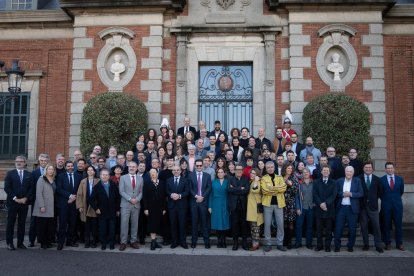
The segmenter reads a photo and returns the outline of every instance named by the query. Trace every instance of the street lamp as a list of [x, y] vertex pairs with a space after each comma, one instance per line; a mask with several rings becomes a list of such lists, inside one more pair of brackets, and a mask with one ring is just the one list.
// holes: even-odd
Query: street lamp
[[[18, 95], [21, 91], [21, 86], [23, 77], [25, 73], [25, 71], [21, 70], [21, 69], [18, 64], [18, 60], [13, 60], [12, 63], [12, 67], [8, 69], [4, 70], [8, 78], [8, 93], [2, 92], [7, 95], [4, 95], [0, 96], [0, 105], [4, 105], [8, 100], [12, 100], [13, 101]], [[5, 63], [2, 61], [0, 61], [0, 69], [4, 67]]]

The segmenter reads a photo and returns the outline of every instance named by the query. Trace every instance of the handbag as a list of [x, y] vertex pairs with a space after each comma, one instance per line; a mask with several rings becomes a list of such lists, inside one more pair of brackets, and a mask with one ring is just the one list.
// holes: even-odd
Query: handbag
[[257, 213], [263, 213], [263, 207], [262, 203], [257, 203]]

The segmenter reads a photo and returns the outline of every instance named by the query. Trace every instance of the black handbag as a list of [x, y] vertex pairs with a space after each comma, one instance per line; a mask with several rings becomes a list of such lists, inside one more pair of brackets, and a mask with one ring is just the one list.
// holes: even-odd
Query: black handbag
[[263, 213], [263, 207], [262, 203], [257, 203], [257, 213]]

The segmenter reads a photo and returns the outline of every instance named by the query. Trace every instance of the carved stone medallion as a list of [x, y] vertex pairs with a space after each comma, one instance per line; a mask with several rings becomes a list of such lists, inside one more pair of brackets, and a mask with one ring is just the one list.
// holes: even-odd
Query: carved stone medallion
[[226, 10], [227, 9], [236, 2], [234, 1], [236, 0], [216, 0], [217, 4], [221, 6], [222, 8]]

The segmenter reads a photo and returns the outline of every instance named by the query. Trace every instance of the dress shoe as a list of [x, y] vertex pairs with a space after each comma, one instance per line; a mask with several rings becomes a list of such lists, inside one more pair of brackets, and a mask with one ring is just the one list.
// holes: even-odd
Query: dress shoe
[[289, 250], [293, 248], [292, 244], [290, 242], [287, 246], [287, 250], [288, 248]]
[[248, 251], [249, 249], [247, 242], [248, 241], [243, 241], [242, 244], [242, 249]]
[[68, 242], [67, 241], [66, 246], [74, 247], [78, 247], [79, 245], [77, 243], [73, 242]]
[[208, 242], [206, 243], [205, 244], [205, 249], [210, 249], [210, 243]]
[[399, 249], [401, 251], [405, 251], [405, 249], [403, 245], [400, 245], [396, 248]]
[[188, 249], [189, 248], [187, 244], [185, 243], [180, 245], [182, 246], [181, 247], [184, 249]]
[[16, 249], [12, 243], [10, 244], [8, 244], [7, 247], [8, 250], [12, 251], [16, 250]]
[[232, 249], [233, 251], [237, 251], [238, 249], [238, 240], [234, 240]]
[[348, 247], [347, 251], [349, 252], [353, 252], [353, 250], [354, 252], [353, 247]]
[[139, 243], [137, 242], [135, 242], [131, 244], [131, 248], [135, 249], [139, 249], [140, 247], [139, 248]]
[[23, 249], [27, 249], [27, 248], [24, 244], [20, 244], [16, 246], [18, 247], [16, 248]]
[[32, 248], [33, 247], [35, 246], [34, 243], [35, 242], [30, 242], [28, 247]]
[[115, 248], [115, 246], [114, 245], [110, 245], [109, 248], [110, 250], [114, 250]]
[[172, 249], [174, 249], [178, 247], [178, 244], [174, 243], [172, 243], [170, 247]]
[[151, 241], [150, 250], [155, 250], [156, 246], [155, 245], [155, 240], [153, 240]]
[[369, 245], [364, 245], [362, 249], [364, 251], [369, 251]]
[[139, 241], [139, 242], [141, 245], [145, 245], [145, 237], [144, 239], [140, 238]]
[[325, 252], [331, 252], [331, 248], [330, 247], [326, 247], [325, 250]]
[[124, 251], [126, 248], [126, 243], [125, 245], [124, 243], [120, 245], [119, 250], [120, 251]]
[[277, 248], [278, 250], [283, 252], [287, 251], [287, 248], [281, 245], [278, 245]]
[[92, 243], [91, 246], [91, 248], [96, 248], [97, 246], [97, 244], [96, 243]]
[[293, 247], [296, 249], [300, 248], [303, 246], [301, 244], [297, 244]]
[[264, 252], [270, 252], [271, 250], [272, 249], [270, 245], [265, 245], [263, 249]]
[[57, 247], [57, 250], [62, 250], [63, 248], [63, 244], [59, 244]]
[[159, 243], [155, 241], [155, 247], [158, 248], [162, 248], [162, 247]]
[[318, 252], [323, 250], [323, 248], [321, 247], [316, 247], [314, 251]]
[[334, 252], [340, 252], [340, 247], [335, 247]]
[[313, 248], [313, 246], [311, 245], [307, 245], [306, 248], [312, 250]]
[[376, 251], [379, 253], [383, 253], [385, 251], [380, 247], [376, 247]]
[[196, 243], [191, 243], [191, 248], [194, 248], [192, 249], [196, 248]]
[[41, 248], [43, 249], [47, 249], [48, 248], [46, 244], [41, 244]]
[[48, 249], [49, 248], [52, 248], [54, 246], [50, 243], [46, 245]]
[[106, 250], [106, 245], [102, 245], [101, 248], [101, 250]]
[[171, 244], [172, 243], [168, 240], [164, 240], [162, 244], [162, 245], [167, 246]]
[[388, 251], [391, 250], [391, 245], [389, 244], [387, 245], [386, 245], [384, 249]]

